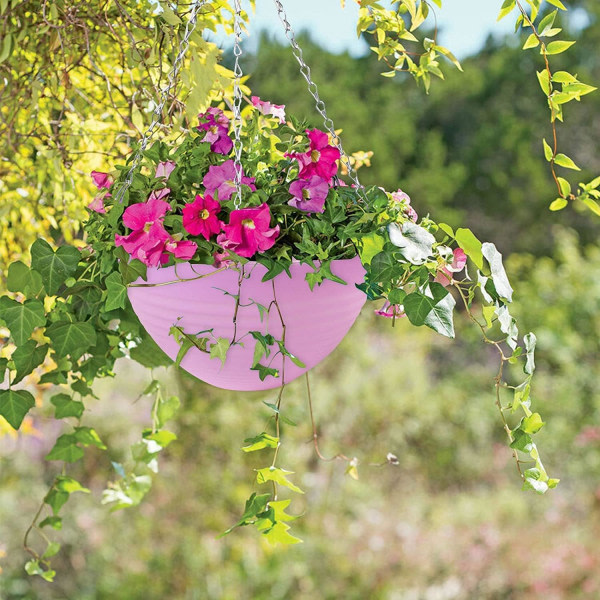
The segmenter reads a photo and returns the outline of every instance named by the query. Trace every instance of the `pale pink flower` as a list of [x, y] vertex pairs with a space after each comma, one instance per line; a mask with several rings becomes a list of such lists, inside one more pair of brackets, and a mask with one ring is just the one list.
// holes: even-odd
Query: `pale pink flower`
[[[207, 194], [214, 197], [216, 193], [220, 202], [229, 200], [235, 191], [235, 170], [234, 161], [230, 159], [219, 165], [214, 165], [210, 166], [208, 172], [203, 179], [203, 183]], [[245, 176], [242, 170], [242, 184], [249, 186], [251, 190], [255, 191], [254, 178]]]
[[269, 115], [275, 117], [279, 119], [280, 124], [284, 124], [286, 122], [285, 117], [285, 105], [279, 105], [273, 104], [267, 101], [263, 101], [257, 96], [252, 96], [251, 98], [252, 104], [256, 107], [258, 111], [264, 115], [269, 116]]
[[404, 310], [403, 306], [397, 304], [393, 305], [386, 301], [383, 306], [379, 309], [374, 311], [376, 315], [381, 316], [387, 318], [400, 318], [406, 316]]
[[168, 179], [170, 175], [176, 167], [176, 163], [173, 161], [164, 161], [158, 163], [155, 174], [155, 178], [163, 178]]
[[434, 280], [436, 282], [446, 287], [452, 282], [453, 274], [462, 271], [466, 265], [467, 261], [467, 256], [461, 248], [456, 248], [453, 252], [453, 259], [452, 263], [441, 268], [438, 272]]

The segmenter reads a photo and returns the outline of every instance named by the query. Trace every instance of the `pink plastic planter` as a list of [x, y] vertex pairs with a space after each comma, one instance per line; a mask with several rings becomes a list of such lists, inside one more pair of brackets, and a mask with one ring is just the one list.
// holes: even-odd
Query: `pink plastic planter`
[[[304, 275], [311, 270], [308, 265], [292, 264], [290, 279], [285, 272], [267, 282], [260, 281], [267, 270], [262, 265], [251, 262], [245, 266], [246, 278], [242, 281], [236, 340], [242, 339], [244, 346], [235, 345], [230, 348], [224, 365], [194, 347], [189, 350], [180, 364], [184, 369], [207, 383], [224, 389], [249, 391], [270, 389], [281, 386], [281, 379], [269, 376], [262, 382], [257, 371], [251, 370], [255, 341], [250, 335], [243, 337], [248, 331], [267, 332], [267, 317], [261, 322], [259, 310], [253, 301], [268, 307], [272, 301], [274, 290], [286, 328], [286, 348], [306, 365], [304, 369], [293, 364], [288, 357], [285, 361], [285, 383], [290, 382], [317, 364], [334, 350], [353, 324], [366, 300], [366, 295], [354, 286], [363, 281], [365, 271], [358, 257], [352, 259], [332, 261], [331, 272], [348, 283], [344, 285], [327, 280], [311, 292]], [[131, 303], [143, 326], [161, 348], [174, 360], [180, 346], [168, 332], [176, 323], [187, 333], [193, 334], [213, 328], [213, 335], [231, 340], [234, 333], [233, 317], [235, 300], [223, 291], [237, 296], [239, 272], [232, 270], [217, 271], [212, 266], [192, 265], [186, 263], [171, 267], [148, 270], [148, 284], [158, 284], [183, 279], [191, 280], [158, 286], [129, 287], [128, 292]], [[268, 333], [281, 340], [282, 325], [274, 305], [268, 318]], [[269, 366], [282, 370], [282, 358], [279, 354]], [[261, 361], [265, 365], [274, 355], [270, 357]], [[210, 274], [200, 279], [192, 278]], [[139, 279], [136, 284], [146, 283]]]

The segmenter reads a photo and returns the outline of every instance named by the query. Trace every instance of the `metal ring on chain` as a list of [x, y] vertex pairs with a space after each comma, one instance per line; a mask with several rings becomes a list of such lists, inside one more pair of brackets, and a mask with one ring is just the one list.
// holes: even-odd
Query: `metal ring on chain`
[[189, 47], [189, 40], [197, 24], [198, 13], [209, 0], [195, 0], [190, 11], [190, 15], [185, 27], [184, 34], [179, 49], [179, 51], [167, 76], [167, 83], [160, 93], [160, 100], [153, 110], [154, 118], [143, 135], [139, 145], [131, 161], [131, 166], [125, 180], [119, 188], [116, 198], [117, 203], [122, 202], [126, 191], [132, 184], [134, 172], [139, 165], [140, 161], [149, 141], [162, 120], [162, 112], [171, 92], [177, 81], [177, 77], [181, 68], [185, 55]]
[[316, 83], [312, 80], [310, 68], [303, 59], [303, 52], [296, 40], [294, 32], [289, 22], [281, 0], [274, 0], [278, 15], [284, 27], [286, 37], [291, 45], [293, 54], [300, 66], [300, 72], [308, 84], [308, 91], [314, 97], [316, 109], [324, 119], [324, 125], [331, 137], [332, 142], [338, 149], [341, 155], [340, 159], [346, 168], [349, 176], [366, 202], [366, 197], [364, 187], [360, 182], [356, 171], [351, 164], [350, 159], [343, 149], [340, 137], [335, 133], [334, 123], [327, 115], [325, 103], [320, 97]]
[[234, 136], [234, 141], [233, 146], [234, 150], [235, 186], [235, 194], [234, 205], [235, 209], [240, 209], [242, 201], [242, 166], [241, 161], [242, 149], [241, 132], [242, 126], [241, 107], [242, 101], [241, 80], [243, 73], [240, 64], [240, 58], [242, 54], [241, 41], [242, 30], [241, 23], [241, 0], [234, 0], [234, 44], [233, 51], [235, 59], [233, 72], [235, 77], [234, 82], [233, 116]]

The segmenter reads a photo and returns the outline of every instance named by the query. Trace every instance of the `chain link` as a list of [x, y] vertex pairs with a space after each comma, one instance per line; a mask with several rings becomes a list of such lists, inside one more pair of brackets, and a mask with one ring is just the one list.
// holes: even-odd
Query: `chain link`
[[235, 186], [235, 194], [234, 205], [235, 209], [240, 209], [242, 201], [242, 169], [241, 158], [243, 146], [241, 139], [242, 120], [241, 113], [241, 105], [243, 95], [241, 89], [241, 80], [243, 73], [240, 64], [240, 58], [242, 54], [241, 41], [242, 29], [241, 0], [234, 0], [234, 42], [233, 51], [235, 59], [233, 72], [235, 77], [234, 84], [233, 115], [234, 139], [233, 146], [234, 150]]
[[323, 118], [324, 125], [331, 137], [331, 140], [340, 152], [340, 159], [346, 168], [348, 175], [365, 201], [366, 197], [364, 188], [360, 182], [356, 171], [352, 166], [349, 158], [343, 149], [340, 137], [336, 133], [332, 119], [328, 117], [325, 104], [319, 95], [318, 89], [316, 84], [312, 79], [310, 67], [305, 62], [303, 56], [303, 52], [296, 40], [294, 32], [289, 22], [281, 0], [274, 0], [278, 15], [284, 27], [286, 37], [291, 45], [293, 54], [300, 66], [300, 71], [308, 85], [308, 90], [315, 100], [316, 109]]
[[190, 38], [196, 27], [199, 12], [209, 0], [195, 0], [190, 11], [190, 15], [185, 27], [184, 34], [179, 49], [179, 51], [167, 76], [167, 83], [160, 93], [160, 100], [153, 110], [153, 119], [143, 135], [139, 145], [133, 157], [129, 171], [126, 178], [119, 188], [116, 197], [116, 202], [121, 203], [126, 192], [132, 184], [134, 173], [141, 161], [142, 155], [154, 133], [162, 121], [162, 112], [173, 88], [176, 85], [183, 61], [189, 47]]

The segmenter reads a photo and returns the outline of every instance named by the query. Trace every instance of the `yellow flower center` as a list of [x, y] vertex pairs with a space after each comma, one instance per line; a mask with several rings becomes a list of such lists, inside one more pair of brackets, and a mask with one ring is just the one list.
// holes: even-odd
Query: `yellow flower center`
[[311, 153], [311, 161], [314, 162], [318, 162], [318, 161], [320, 157], [320, 152], [317, 150], [313, 150]]
[[209, 211], [207, 209], [203, 209], [199, 214], [199, 217], [204, 220], [206, 220], [210, 215]]
[[305, 200], [309, 200], [311, 196], [310, 195], [310, 190], [307, 188], [303, 188], [302, 193], [303, 199]]
[[251, 219], [245, 219], [241, 222], [243, 226], [249, 229], [255, 229], [255, 225], [253, 220]]

